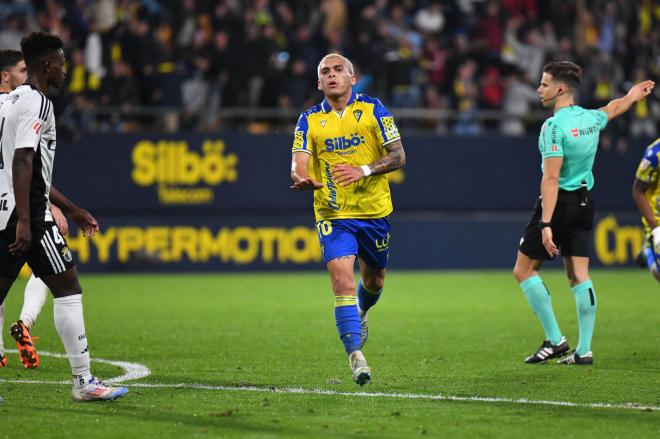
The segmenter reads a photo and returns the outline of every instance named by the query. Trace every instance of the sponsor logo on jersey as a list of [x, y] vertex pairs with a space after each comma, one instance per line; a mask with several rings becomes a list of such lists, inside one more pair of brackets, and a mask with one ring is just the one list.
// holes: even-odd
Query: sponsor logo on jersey
[[356, 133], [352, 133], [349, 137], [339, 137], [329, 138], [324, 141], [325, 146], [327, 152], [342, 151], [350, 148], [357, 147], [365, 141], [364, 137]]
[[330, 167], [330, 164], [326, 162], [325, 164], [324, 173], [327, 180], [326, 186], [327, 186], [329, 194], [328, 195], [328, 207], [334, 210], [339, 210], [340, 207], [337, 201], [337, 188], [336, 184], [333, 179]]
[[295, 151], [299, 150], [303, 150], [304, 140], [304, 132], [299, 130], [295, 130], [297, 131], [294, 131], [294, 139], [293, 146], [292, 150]]
[[599, 126], [598, 125], [594, 125], [586, 128], [579, 129], [575, 128], [571, 129], [572, 137], [577, 138], [580, 136], [590, 135], [597, 134], [600, 132]]
[[35, 133], [35, 134], [39, 134], [41, 130], [42, 126], [43, 125], [39, 122], [35, 122], [32, 127], [32, 128]]
[[399, 137], [399, 132], [394, 120], [393, 116], [385, 116], [380, 118], [380, 120], [384, 129], [384, 133], [386, 138], [385, 141], [390, 140]]

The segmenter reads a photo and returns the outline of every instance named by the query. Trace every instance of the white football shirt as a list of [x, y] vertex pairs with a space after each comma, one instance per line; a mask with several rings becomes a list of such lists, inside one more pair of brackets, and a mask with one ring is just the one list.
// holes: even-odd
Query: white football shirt
[[32, 148], [35, 152], [33, 163], [33, 170], [29, 196], [31, 222], [52, 221], [49, 198], [56, 144], [55, 120], [52, 102], [42, 93], [30, 84], [24, 84], [5, 96], [0, 109], [0, 230], [4, 230], [8, 225], [17, 222], [13, 185], [12, 166], [15, 150], [21, 148]]

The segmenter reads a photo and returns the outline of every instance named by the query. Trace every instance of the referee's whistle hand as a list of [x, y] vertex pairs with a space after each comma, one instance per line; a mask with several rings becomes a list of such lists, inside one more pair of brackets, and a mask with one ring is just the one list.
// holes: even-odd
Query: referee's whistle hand
[[544, 227], [541, 232], [542, 234], [542, 242], [547, 253], [552, 257], [558, 256], [559, 252], [558, 248], [554, 242], [553, 239], [552, 229], [549, 227]]

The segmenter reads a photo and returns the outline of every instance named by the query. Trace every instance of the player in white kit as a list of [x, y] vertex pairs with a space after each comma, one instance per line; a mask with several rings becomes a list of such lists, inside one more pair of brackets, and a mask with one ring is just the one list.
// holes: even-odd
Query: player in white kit
[[[34, 348], [30, 332], [47, 298], [48, 288], [43, 281], [32, 274], [25, 288], [23, 305], [18, 322], [14, 326], [12, 334], [22, 335], [22, 339], [16, 340], [20, 351], [21, 343], [27, 343]], [[16, 50], [0, 50], [0, 107], [1, 107], [9, 93], [25, 82], [27, 78], [27, 68], [21, 52]], [[68, 222], [57, 206], [51, 205], [51, 212], [60, 231], [64, 236], [68, 231]], [[2, 333], [4, 332], [4, 304], [0, 302], [0, 368], [7, 365], [7, 360], [5, 356]], [[35, 350], [27, 351], [27, 356], [19, 356], [26, 368], [36, 368], [39, 364], [39, 357]]]
[[73, 375], [72, 398], [77, 401], [85, 401], [115, 399], [127, 393], [128, 388], [107, 386], [91, 374], [89, 353], [82, 310], [82, 293], [72, 255], [50, 212], [50, 202], [56, 205], [87, 234], [92, 235], [98, 231], [98, 224], [91, 214], [77, 206], [51, 186], [54, 159], [56, 150], [56, 128], [52, 102], [43, 94], [51, 87], [62, 87], [66, 74], [63, 44], [58, 37], [41, 32], [34, 32], [21, 40], [21, 47], [28, 72], [27, 81], [8, 95], [0, 110], [0, 301], [3, 301], [24, 263], [28, 263], [35, 275], [43, 280], [54, 296], [54, 319], [56, 329], [64, 345]]

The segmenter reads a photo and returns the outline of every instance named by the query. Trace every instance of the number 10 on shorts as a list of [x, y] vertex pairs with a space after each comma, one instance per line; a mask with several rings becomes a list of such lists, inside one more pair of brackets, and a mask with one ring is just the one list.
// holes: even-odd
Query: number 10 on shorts
[[316, 226], [318, 230], [319, 236], [327, 236], [331, 234], [332, 232], [332, 225], [331, 221], [327, 220], [322, 220], [317, 223]]

